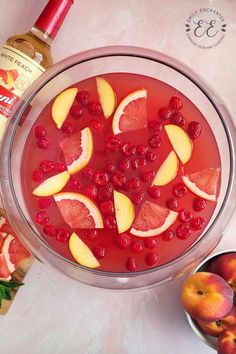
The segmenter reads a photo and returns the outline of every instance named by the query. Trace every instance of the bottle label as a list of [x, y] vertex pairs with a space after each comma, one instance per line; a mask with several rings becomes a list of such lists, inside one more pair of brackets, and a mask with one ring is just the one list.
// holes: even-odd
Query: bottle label
[[34, 81], [45, 71], [45, 69], [28, 56], [16, 49], [10, 46], [6, 45], [0, 50], [0, 119], [4, 118], [1, 116], [8, 118], [11, 112], [13, 107], [17, 100], [31, 84]]

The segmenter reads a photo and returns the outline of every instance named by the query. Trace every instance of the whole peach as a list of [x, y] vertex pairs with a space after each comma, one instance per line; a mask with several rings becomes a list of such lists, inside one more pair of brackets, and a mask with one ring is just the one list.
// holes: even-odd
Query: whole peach
[[226, 329], [234, 325], [236, 325], [236, 309], [235, 305], [234, 305], [230, 312], [226, 316], [221, 319], [217, 321], [211, 322], [202, 321], [198, 320], [197, 322], [199, 326], [205, 333], [210, 335], [213, 336], [218, 336]]
[[211, 261], [207, 271], [217, 274], [227, 281], [234, 291], [235, 295], [236, 293], [236, 252], [234, 253], [229, 253], [221, 255], [216, 257]]
[[220, 354], [236, 354], [236, 325], [229, 328], [223, 332], [222, 333], [219, 337], [217, 343], [217, 353]]
[[182, 302], [185, 309], [192, 317], [198, 320], [208, 321], [211, 322], [219, 320], [227, 315], [233, 306], [233, 299], [234, 295], [233, 291], [226, 281], [218, 275], [207, 272], [197, 272], [197, 273], [190, 275], [186, 280], [183, 285], [182, 292]]

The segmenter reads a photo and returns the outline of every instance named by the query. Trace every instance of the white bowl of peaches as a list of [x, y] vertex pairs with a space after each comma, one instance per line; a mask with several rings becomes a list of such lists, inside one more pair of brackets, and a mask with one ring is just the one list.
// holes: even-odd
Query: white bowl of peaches
[[182, 302], [190, 325], [197, 336], [208, 345], [212, 348], [216, 350], [218, 354], [236, 354], [236, 262], [236, 250], [226, 250], [213, 255], [203, 261], [192, 273], [185, 281], [182, 288]]

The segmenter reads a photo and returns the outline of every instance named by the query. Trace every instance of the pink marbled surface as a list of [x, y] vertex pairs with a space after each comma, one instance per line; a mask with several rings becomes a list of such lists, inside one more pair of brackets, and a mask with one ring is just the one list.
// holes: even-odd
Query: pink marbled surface
[[[26, 279], [26, 286], [20, 290], [7, 316], [0, 318], [0, 354], [9, 354], [148, 354], [152, 353], [163, 354], [210, 354], [214, 352], [201, 342], [192, 332], [185, 318], [180, 302], [181, 279], [158, 288], [146, 291], [125, 293], [110, 292], [88, 287], [70, 280], [53, 269], [35, 261]], [[53, 53], [55, 62], [79, 51], [100, 46], [120, 44], [141, 46], [165, 52], [190, 66], [212, 86], [222, 97], [232, 114], [236, 115], [235, 97], [236, 75], [236, 44], [235, 40], [236, 30], [236, 0], [168, 0], [75, 0], [75, 4], [53, 46]], [[217, 48], [203, 50], [192, 45], [186, 37], [184, 25], [188, 16], [195, 10], [203, 6], [215, 8], [223, 14], [228, 25], [225, 39]], [[0, 30], [0, 43], [4, 43], [5, 39], [12, 34], [26, 31], [32, 24], [46, 3], [46, 0], [0, 0], [1, 25]], [[226, 231], [225, 236], [217, 249], [235, 248], [235, 238], [236, 216]]]

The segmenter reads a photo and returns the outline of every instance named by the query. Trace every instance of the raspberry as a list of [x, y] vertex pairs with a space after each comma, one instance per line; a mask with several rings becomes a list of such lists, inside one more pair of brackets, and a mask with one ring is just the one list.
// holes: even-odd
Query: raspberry
[[200, 123], [196, 121], [191, 121], [193, 122], [190, 122], [187, 128], [188, 133], [191, 139], [195, 139], [199, 137], [201, 135], [202, 131], [202, 127]]
[[116, 221], [114, 217], [112, 216], [109, 216], [105, 217], [103, 221], [104, 221], [104, 227], [108, 229], [116, 229]]
[[159, 188], [156, 186], [149, 186], [147, 190], [149, 195], [154, 199], [155, 199], [159, 198], [161, 194]]
[[40, 170], [44, 173], [49, 173], [53, 171], [54, 169], [54, 163], [52, 161], [44, 160], [40, 163]]
[[44, 176], [43, 172], [39, 170], [35, 170], [34, 172], [33, 170], [32, 177], [35, 182], [42, 182], [44, 178]]
[[115, 166], [111, 161], [107, 160], [106, 162], [105, 160], [104, 166], [104, 170], [109, 173], [113, 173], [115, 170]]
[[147, 160], [145, 158], [141, 157], [137, 158], [135, 158], [132, 162], [131, 164], [133, 169], [137, 169], [141, 167], [145, 167], [147, 163]]
[[95, 119], [93, 119], [89, 121], [89, 127], [94, 130], [99, 130], [103, 129], [103, 124], [99, 121]]
[[75, 130], [75, 126], [70, 122], [64, 122], [61, 128], [61, 129], [64, 133], [68, 135], [73, 134], [73, 133]]
[[160, 136], [158, 135], [153, 135], [153, 136], [149, 138], [148, 143], [150, 147], [156, 149], [156, 148], [160, 148], [162, 144], [162, 141]]
[[106, 253], [106, 248], [103, 246], [97, 246], [93, 248], [93, 253], [94, 255], [97, 259], [101, 259], [105, 257]]
[[65, 163], [61, 162], [55, 162], [54, 165], [54, 170], [59, 173], [67, 170], [67, 167]]
[[136, 177], [132, 177], [134, 178], [130, 178], [126, 183], [128, 189], [138, 189], [140, 186], [140, 180]]
[[121, 172], [123, 172], [127, 171], [130, 167], [130, 160], [127, 158], [124, 158], [120, 159], [117, 163], [118, 167]]
[[149, 148], [147, 146], [143, 145], [138, 145], [136, 151], [137, 155], [143, 156], [144, 155], [147, 153]]
[[193, 214], [188, 210], [185, 207], [183, 210], [182, 208], [179, 212], [178, 216], [178, 220], [182, 223], [188, 222], [189, 221], [193, 218]]
[[194, 199], [193, 204], [193, 209], [198, 212], [199, 212], [205, 209], [207, 205], [207, 202], [204, 200], [199, 198], [195, 198], [197, 199]]
[[161, 107], [159, 110], [158, 114], [160, 119], [160, 120], [165, 121], [170, 119], [171, 117], [172, 112], [171, 111], [168, 107]]
[[130, 248], [131, 252], [135, 253], [139, 253], [142, 252], [143, 248], [143, 246], [141, 242], [137, 241], [133, 241], [130, 246]]
[[49, 220], [49, 218], [46, 212], [45, 211], [41, 211], [37, 213], [35, 219], [38, 224], [43, 225], [47, 224]]
[[157, 241], [154, 239], [148, 238], [147, 237], [144, 241], [145, 246], [150, 249], [154, 248], [157, 244]]
[[90, 185], [88, 185], [84, 187], [83, 191], [85, 195], [89, 198], [93, 200], [97, 198], [97, 195], [98, 191], [96, 186], [92, 184]]
[[180, 224], [177, 228], [176, 230], [176, 234], [179, 239], [187, 239], [191, 234], [191, 230], [188, 224]]
[[170, 100], [170, 102], [169, 103], [172, 109], [177, 110], [181, 109], [183, 106], [183, 104], [181, 98], [177, 97], [178, 96], [173, 96]]
[[106, 201], [105, 201], [100, 204], [101, 211], [102, 211], [104, 215], [108, 216], [112, 216], [114, 213], [114, 206], [112, 201], [110, 200]]
[[126, 267], [129, 271], [133, 272], [136, 271], [137, 268], [136, 263], [134, 257], [129, 257], [126, 263]]
[[175, 185], [173, 189], [173, 194], [178, 198], [180, 198], [184, 196], [185, 194], [186, 196], [187, 191], [187, 187], [182, 183], [178, 183], [180, 184]]
[[142, 172], [140, 175], [142, 181], [145, 182], [152, 182], [153, 179], [155, 175], [155, 172], [153, 171], [144, 171], [146, 172]]
[[75, 191], [79, 191], [81, 189], [81, 185], [80, 181], [78, 177], [74, 176], [75, 177], [71, 177], [69, 181], [69, 184], [68, 185], [71, 190]]
[[133, 145], [129, 143], [123, 143], [121, 146], [121, 150], [122, 154], [126, 156], [130, 156], [134, 155], [136, 151], [136, 147]]
[[91, 115], [97, 115], [101, 113], [102, 111], [101, 105], [97, 102], [96, 101], [92, 101], [90, 102], [89, 102], [87, 106], [88, 110]]
[[49, 146], [49, 141], [48, 139], [43, 137], [44, 138], [38, 138], [36, 142], [36, 144], [37, 144], [39, 148], [44, 149], [48, 148]]
[[137, 205], [141, 205], [144, 201], [145, 196], [143, 192], [134, 192], [136, 193], [132, 193], [131, 198], [132, 202]]
[[114, 186], [114, 187], [118, 188], [122, 188], [126, 180], [124, 175], [123, 174], [119, 172], [116, 172], [113, 174], [111, 179]]
[[108, 184], [99, 188], [99, 192], [98, 194], [99, 200], [107, 200], [112, 199], [113, 193], [113, 186], [110, 184]]
[[172, 124], [175, 124], [179, 126], [184, 126], [186, 124], [186, 120], [185, 119], [179, 111], [177, 111], [173, 113], [171, 118], [170, 120]]
[[131, 238], [129, 234], [128, 233], [124, 233], [122, 234], [118, 234], [114, 239], [115, 244], [119, 247], [119, 248], [124, 249], [129, 247], [131, 242]]
[[148, 122], [148, 126], [149, 130], [150, 130], [154, 132], [158, 132], [162, 130], [162, 124], [154, 120], [152, 120]]
[[176, 211], [178, 208], [179, 204], [177, 199], [175, 198], [168, 198], [166, 202], [166, 206], [170, 209], [174, 211]]
[[51, 203], [51, 199], [47, 198], [41, 198], [39, 199], [38, 200], [38, 205], [40, 209], [46, 209], [50, 207]]
[[57, 230], [56, 239], [58, 242], [62, 243], [66, 242], [69, 238], [70, 236], [69, 232], [68, 232], [64, 229], [62, 228]]
[[77, 101], [83, 105], [83, 106], [87, 106], [89, 101], [89, 92], [87, 91], [81, 91], [77, 93], [76, 97]]
[[52, 237], [56, 236], [57, 232], [56, 228], [55, 226], [51, 224], [48, 224], [44, 226], [43, 231], [46, 236]]
[[46, 131], [44, 127], [40, 125], [37, 125], [34, 129], [34, 133], [36, 138], [42, 138], [46, 136]]
[[71, 118], [77, 119], [81, 117], [83, 113], [83, 109], [78, 105], [74, 106], [73, 105], [71, 109], [70, 110], [70, 115], [73, 117]]
[[89, 167], [85, 167], [82, 171], [82, 175], [85, 180], [93, 180], [95, 171], [94, 170], [93, 168]]
[[173, 239], [175, 236], [175, 232], [172, 230], [168, 230], [164, 231], [162, 235], [162, 239], [165, 241], [169, 241]]
[[119, 138], [118, 138], [114, 136], [111, 136], [106, 139], [106, 143], [107, 149], [111, 151], [111, 152], [115, 152], [118, 151], [119, 147], [121, 142], [120, 142]]
[[154, 162], [155, 161], [157, 157], [155, 153], [151, 151], [150, 151], [146, 154], [146, 158], [148, 162]]
[[93, 240], [97, 238], [98, 235], [97, 230], [93, 229], [89, 229], [91, 230], [88, 230], [84, 232], [85, 237], [89, 239], [89, 240]]
[[191, 224], [191, 228], [195, 231], [199, 231], [200, 230], [204, 227], [205, 223], [205, 219], [201, 217], [195, 217], [197, 218], [193, 218], [190, 223]]
[[156, 264], [158, 262], [159, 258], [158, 254], [155, 252], [151, 252], [147, 254], [145, 258], [146, 262], [146, 263], [148, 266], [152, 266]]
[[106, 185], [109, 181], [109, 177], [107, 173], [102, 171], [97, 171], [96, 173], [95, 171], [94, 177], [94, 181], [97, 186], [102, 186]]

